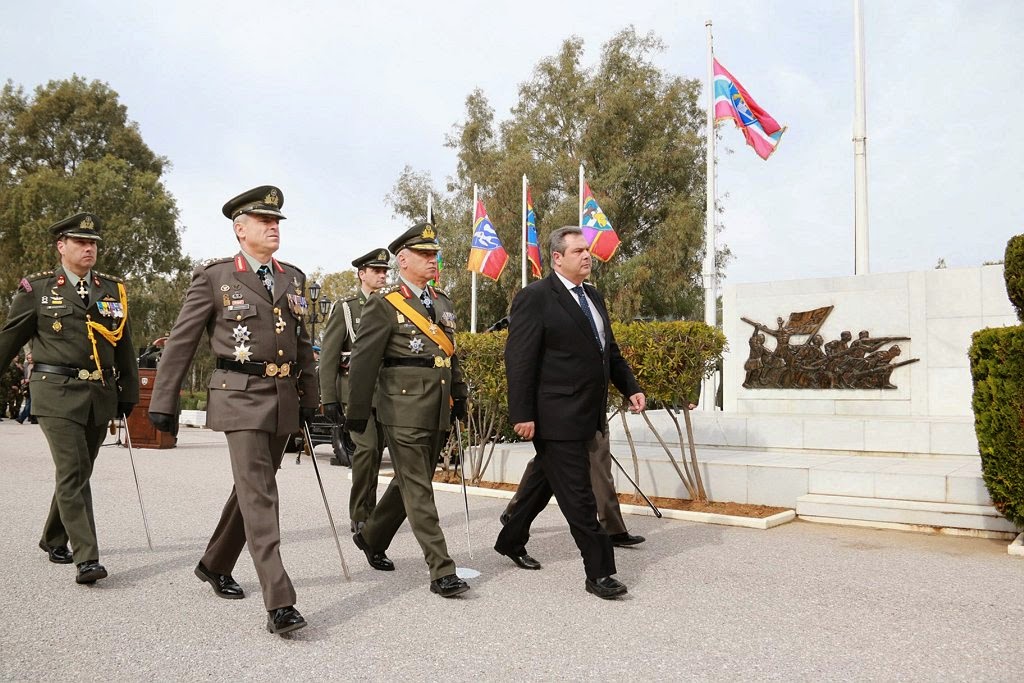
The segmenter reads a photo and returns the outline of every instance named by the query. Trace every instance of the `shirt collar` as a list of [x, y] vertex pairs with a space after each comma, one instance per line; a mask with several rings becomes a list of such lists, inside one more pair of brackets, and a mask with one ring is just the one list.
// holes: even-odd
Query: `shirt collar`
[[254, 273], [263, 265], [267, 266], [271, 269], [271, 273], [274, 270], [271, 263], [272, 259], [266, 263], [262, 264], [254, 257], [243, 250], [241, 252], [249, 265], [251, 269]]
[[566, 278], [556, 271], [554, 272], [568, 290], [575, 295], [574, 288], [578, 285], [576, 285], [571, 281]]
[[421, 298], [424, 289], [417, 287], [404, 278], [400, 276], [401, 281], [412, 291], [416, 298]]

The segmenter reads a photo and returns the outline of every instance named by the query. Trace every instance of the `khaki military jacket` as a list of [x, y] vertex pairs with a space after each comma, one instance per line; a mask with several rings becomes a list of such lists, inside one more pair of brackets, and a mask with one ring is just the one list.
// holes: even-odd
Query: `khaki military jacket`
[[[354, 338], [357, 334], [363, 308], [368, 299], [361, 288], [358, 295], [337, 302], [334, 306], [325, 328], [320, 354], [319, 377], [321, 400], [323, 404], [348, 402], [350, 355]], [[351, 314], [352, 330], [349, 329], [344, 310], [347, 305]]]
[[[376, 388], [376, 419], [380, 424], [445, 431], [449, 429], [451, 398], [466, 398], [467, 391], [456, 355], [450, 357], [406, 316], [397, 310], [386, 298], [391, 292], [399, 292], [408, 305], [429, 321], [429, 315], [421, 302], [404, 283], [381, 290], [368, 300], [362, 311], [360, 326], [352, 352], [347, 418], [367, 420]], [[428, 285], [426, 290], [433, 299], [437, 327], [455, 344], [456, 320], [452, 303], [444, 292]], [[407, 359], [431, 360], [431, 367], [388, 366], [388, 359]]]
[[181, 385], [204, 331], [208, 333], [213, 357], [227, 360], [266, 363], [288, 367], [287, 375], [263, 376], [215, 368], [208, 384], [207, 427], [219, 431], [256, 430], [282, 435], [299, 431], [299, 406], [315, 408], [318, 404], [317, 382], [311, 342], [303, 318], [308, 309], [304, 296], [305, 274], [293, 265], [273, 259], [274, 300], [241, 252], [234, 257], [211, 262], [197, 269], [176, 322], [170, 333], [160, 360], [150, 408], [151, 412], [174, 414]]
[[[86, 323], [89, 318], [109, 330], [116, 330], [129, 312], [121, 304], [118, 285], [122, 280], [93, 271], [90, 275], [90, 305], [86, 307], [61, 266], [54, 270], [35, 274], [22, 279], [12, 303], [8, 317], [0, 333], [0, 367], [5, 367], [27, 342], [32, 341], [33, 363], [73, 368], [95, 373], [97, 366]], [[64, 418], [88, 425], [91, 411], [93, 424], [100, 424], [116, 418], [118, 402], [137, 404], [139, 395], [138, 367], [129, 327], [127, 323], [118, 342], [112, 344], [97, 331], [93, 331], [103, 379], [83, 379], [35, 370], [30, 379], [33, 415]]]

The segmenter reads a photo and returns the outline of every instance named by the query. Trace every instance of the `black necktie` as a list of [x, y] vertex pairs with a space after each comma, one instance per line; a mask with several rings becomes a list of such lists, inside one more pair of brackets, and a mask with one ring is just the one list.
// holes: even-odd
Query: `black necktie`
[[589, 322], [595, 339], [600, 347], [603, 349], [596, 323], [592, 313], [582, 285], [579, 285], [571, 289], [576, 294], [584, 314]]
[[428, 292], [425, 289], [421, 294], [420, 299], [427, 311], [432, 321], [435, 321], [435, 314], [432, 301]]
[[89, 297], [88, 286], [84, 278], [79, 280], [76, 290], [80, 296], [85, 306], [88, 307], [89, 303]]
[[257, 274], [270, 295], [273, 296], [273, 289], [274, 283], [271, 275], [269, 266], [265, 265], [261, 265], [257, 270]]

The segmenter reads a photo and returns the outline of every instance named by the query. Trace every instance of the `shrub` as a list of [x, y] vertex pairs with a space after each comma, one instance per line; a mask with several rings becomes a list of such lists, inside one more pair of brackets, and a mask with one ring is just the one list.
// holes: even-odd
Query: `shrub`
[[1004, 264], [1004, 275], [1007, 291], [1010, 301], [1014, 304], [1019, 319], [1024, 321], [1024, 235], [1016, 235], [1008, 241], [1005, 253]]
[[[985, 483], [996, 509], [1018, 527], [1024, 529], [1024, 326], [985, 329], [975, 333], [969, 354], [974, 388], [972, 403]], [[1012, 277], [1007, 273], [1008, 290]], [[1011, 250], [1009, 245], [1007, 251], [1008, 257]]]

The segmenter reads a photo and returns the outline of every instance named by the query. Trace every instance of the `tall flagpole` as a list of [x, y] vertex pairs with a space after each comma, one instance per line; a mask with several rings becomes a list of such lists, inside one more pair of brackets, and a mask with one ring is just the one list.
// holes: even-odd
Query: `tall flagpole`
[[855, 114], [853, 134], [855, 169], [855, 220], [854, 225], [855, 257], [855, 275], [869, 273], [868, 211], [867, 188], [866, 111], [865, 82], [864, 37], [862, 6], [861, 0], [854, 0], [854, 44], [855, 66]]
[[426, 219], [428, 223], [433, 223], [433, 205], [432, 192], [428, 192], [427, 203], [427, 214]]
[[[705, 254], [703, 266], [703, 282], [705, 293], [704, 303], [705, 323], [712, 327], [717, 327], [717, 288], [715, 258], [716, 253], [715, 234], [716, 197], [715, 158], [715, 122], [714, 109], [715, 95], [714, 86], [712, 22], [709, 18], [705, 24], [707, 32], [707, 75], [708, 105], [706, 125], [706, 211], [705, 234]], [[700, 407], [704, 410], [713, 412], [715, 405], [717, 376], [713, 373], [710, 378], [704, 379]]]
[[[477, 273], [475, 269], [471, 273], [471, 314], [470, 333], [476, 333], [477, 329]], [[478, 200], [478, 188], [474, 182], [473, 189], [473, 200], [471, 214], [471, 235], [475, 228], [475, 213]]]
[[528, 268], [527, 257], [528, 228], [527, 225], [527, 202], [526, 198], [528, 185], [527, 175], [523, 174], [522, 181], [522, 227], [521, 238], [522, 252], [522, 267], [521, 271], [522, 279], [522, 286], [524, 289], [527, 285]]
[[584, 188], [584, 166], [581, 162], [579, 166], [579, 178], [578, 182], [579, 192], [579, 209], [578, 213], [579, 217], [579, 225], [583, 226], [583, 206], [584, 198], [583, 200]]

